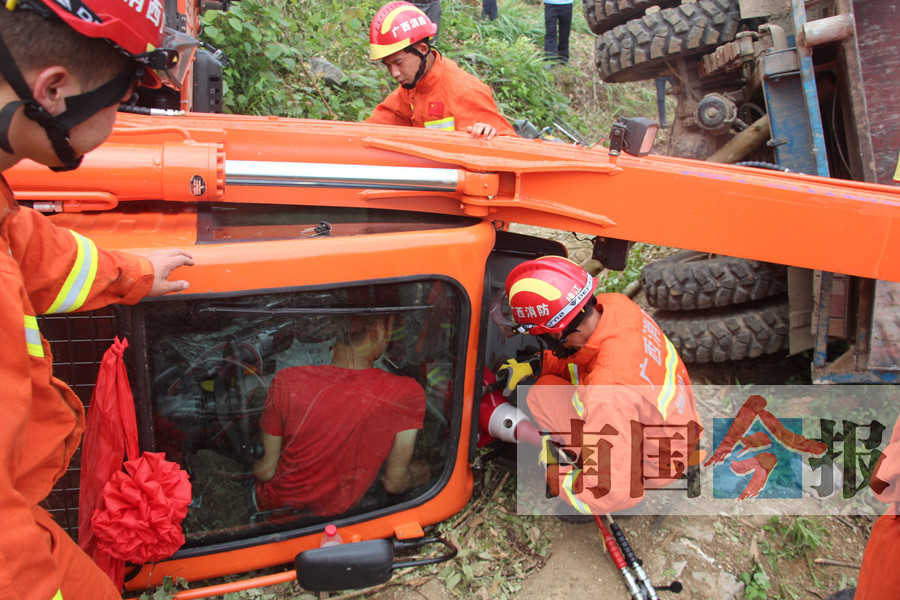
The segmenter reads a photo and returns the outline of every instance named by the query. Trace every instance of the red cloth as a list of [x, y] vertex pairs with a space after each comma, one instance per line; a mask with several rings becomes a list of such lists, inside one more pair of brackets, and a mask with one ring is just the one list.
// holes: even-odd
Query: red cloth
[[[686, 428], [678, 432], [685, 437], [690, 421], [701, 424], [686, 368], [657, 325], [638, 305], [622, 294], [599, 294], [596, 299], [603, 310], [600, 320], [583, 348], [566, 359], [558, 359], [548, 351], [544, 352], [541, 376], [527, 397], [528, 407], [543, 430], [572, 433], [572, 419], [584, 421], [584, 432], [596, 434], [610, 427], [618, 433], [605, 435], [601, 438], [613, 444], [609, 460], [597, 469], [610, 471], [609, 492], [597, 499], [587, 485], [575, 496], [596, 514], [610, 513], [631, 508], [642, 499], [643, 493], [633, 498], [632, 485], [635, 477], [656, 472], [659, 462], [633, 464], [633, 421], [645, 426], [667, 425]], [[569, 364], [577, 366], [577, 400], [573, 402]], [[646, 487], [660, 487], [673, 481], [647, 481]], [[616, 386], [591, 389], [585, 386]], [[645, 460], [654, 452], [644, 451]], [[666, 388], [671, 392], [670, 396], [663, 395]], [[577, 403], [584, 407], [579, 415]], [[682, 455], [679, 460], [684, 463], [687, 457]]]
[[[83, 405], [76, 395], [52, 374], [52, 359], [49, 344], [32, 329], [37, 342], [29, 347], [25, 324], [38, 314], [47, 313], [59, 297], [71, 272], [78, 264], [79, 238], [31, 209], [17, 206], [4, 178], [0, 177], [0, 352], [0, 387], [4, 395], [4, 409], [0, 427], [0, 575], [4, 590], [25, 599], [48, 600], [62, 588], [64, 578], [80, 576], [89, 569], [101, 573], [84, 553], [76, 552], [63, 563], [54, 555], [46, 529], [36, 521], [34, 507], [50, 494], [53, 484], [64, 472], [81, 439], [84, 422]], [[154, 273], [147, 258], [96, 249], [97, 269], [79, 310], [91, 310], [114, 302], [134, 303], [150, 290]], [[66, 600], [92, 599], [104, 595], [100, 592], [86, 596], [66, 595]]]
[[126, 472], [116, 471], [103, 489], [103, 505], [93, 512], [91, 525], [97, 538], [97, 546], [109, 555], [138, 564], [156, 561], [170, 556], [184, 544], [185, 539], [180, 525], [187, 513], [191, 497], [191, 489], [187, 473], [179, 467], [177, 463], [165, 460], [164, 453], [144, 452], [139, 459], [124, 462]]
[[342, 513], [356, 505], [374, 481], [391, 448], [395, 434], [403, 431], [422, 428], [425, 405], [425, 392], [412, 378], [398, 376], [376, 368], [357, 370], [326, 366], [292, 367], [278, 371], [272, 383], [260, 422], [261, 428], [270, 435], [282, 437], [282, 450], [273, 480], [256, 483], [257, 502], [261, 511], [289, 506], [308, 509], [316, 514], [326, 516]]
[[124, 457], [137, 458], [139, 451], [134, 403], [123, 358], [128, 342], [117, 337], [103, 357], [91, 401], [84, 437], [82, 452], [82, 463], [91, 467], [81, 469], [79, 508], [79, 545], [110, 577], [120, 588], [124, 581], [124, 562], [112, 556], [98, 546], [98, 540], [91, 525], [91, 519], [95, 510], [103, 505], [102, 491], [114, 474], [121, 473]]
[[433, 125], [438, 129], [462, 131], [476, 123], [486, 123], [496, 128], [499, 135], [516, 135], [514, 129], [500, 113], [494, 101], [490, 87], [459, 67], [455, 62], [435, 52], [435, 60], [431, 69], [411, 91], [400, 86], [375, 108], [367, 123], [422, 127], [450, 118], [454, 119], [451, 127]]
[[[79, 514], [79, 544], [120, 589], [124, 582], [125, 561], [143, 564], [171, 556], [185, 541], [180, 525], [191, 499], [191, 489], [187, 474], [175, 463], [166, 461], [164, 453], [145, 453], [139, 457], [138, 435], [134, 403], [123, 358], [128, 342], [117, 338], [104, 355], [93, 394], [83, 447], [82, 463], [92, 467], [82, 469]], [[126, 456], [130, 459], [124, 463], [127, 474], [121, 470]]]

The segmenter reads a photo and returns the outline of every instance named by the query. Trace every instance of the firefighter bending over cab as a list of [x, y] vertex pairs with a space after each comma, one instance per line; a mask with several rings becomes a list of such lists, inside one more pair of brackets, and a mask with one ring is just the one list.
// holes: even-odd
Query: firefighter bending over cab
[[856, 587], [841, 591], [831, 595], [825, 600], [882, 600], [895, 597], [900, 585], [900, 518], [900, 439], [900, 417], [894, 426], [890, 442], [877, 463], [870, 481], [870, 486], [876, 498], [889, 505], [886, 512], [876, 520], [872, 528], [864, 553]]
[[[80, 443], [84, 424], [83, 402], [63, 383], [54, 377], [49, 346], [39, 332], [36, 315], [95, 309], [113, 303], [133, 304], [143, 297], [185, 290], [188, 282], [166, 280], [174, 268], [192, 264], [191, 256], [180, 250], [159, 251], [146, 257], [98, 249], [92, 241], [72, 231], [54, 226], [44, 215], [17, 204], [5, 179], [0, 175], [0, 288], [2, 303], [0, 382], [4, 396], [4, 416], [0, 430], [0, 575], [6, 597], [40, 600], [102, 600], [121, 596], [112, 582], [38, 504], [46, 498]], [[0, 171], [4, 172], [26, 157], [60, 171], [77, 168], [83, 155], [103, 142], [110, 135], [120, 103], [131, 98], [139, 84], [159, 87], [162, 74], [156, 71], [180, 64], [177, 50], [167, 45], [162, 15], [140, 10], [139, 4], [112, 0], [85, 0], [75, 3], [46, 0], [9, 0], [0, 11]]]
[[[581, 469], [554, 464], [547, 472], [548, 485], [581, 514], [604, 514], [632, 508], [642, 500], [645, 489], [663, 487], [685, 474], [688, 463], [697, 465], [696, 450], [701, 428], [687, 371], [675, 349], [650, 316], [625, 295], [613, 293], [593, 295], [597, 282], [588, 272], [566, 258], [551, 256], [521, 263], [508, 275], [505, 288], [510, 314], [504, 315], [502, 291], [493, 302], [491, 316], [506, 334], [527, 333], [537, 337], [545, 348], [540, 354], [507, 360], [498, 373], [508, 396], [526, 377], [538, 376], [526, 400], [538, 427], [563, 444], [564, 436], [584, 432], [583, 447], [567, 448], [580, 455]], [[657, 458], [668, 453], [653, 448], [652, 439], [664, 436], [676, 441], [669, 461]], [[633, 460], [633, 451], [642, 449], [639, 460]]]
[[382, 62], [399, 85], [373, 112], [366, 122], [370, 123], [420, 127], [450, 131], [468, 131], [473, 137], [490, 140], [496, 135], [516, 135], [514, 129], [500, 113], [494, 101], [491, 88], [431, 47], [431, 40], [438, 28], [418, 7], [407, 2], [395, 1], [384, 5], [376, 14], [370, 27], [370, 60]]
[[396, 315], [382, 314], [358, 315], [345, 319], [335, 337], [333, 356], [329, 365], [287, 367], [277, 372], [270, 388], [260, 421], [264, 456], [255, 463], [257, 508], [263, 512], [288, 507], [306, 510], [322, 517], [340, 514], [357, 506], [376, 481], [380, 470], [384, 466], [381, 484], [388, 494], [398, 494], [428, 481], [429, 469], [425, 464], [412, 460], [418, 431], [422, 427], [426, 402], [424, 389], [412, 378], [392, 374], [374, 366], [390, 343]]

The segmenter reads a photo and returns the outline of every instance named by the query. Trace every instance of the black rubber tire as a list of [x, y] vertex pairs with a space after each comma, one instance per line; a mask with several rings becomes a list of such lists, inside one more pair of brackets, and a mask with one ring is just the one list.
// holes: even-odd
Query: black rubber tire
[[667, 70], [666, 62], [677, 57], [683, 57], [705, 52], [734, 39], [739, 29], [740, 15], [738, 0], [700, 0], [696, 2], [658, 11], [630, 21], [600, 35], [596, 45], [596, 67], [601, 78], [607, 82], [624, 82], [651, 79], [660, 75]]
[[583, 12], [589, 28], [595, 34], [600, 35], [630, 20], [643, 16], [646, 10], [651, 7], [669, 8], [680, 4], [680, 0], [583, 0]]
[[787, 293], [787, 267], [783, 265], [739, 258], [687, 251], [646, 264], [642, 269], [641, 282], [649, 306], [663, 310], [678, 311], [704, 309], [729, 306]]
[[775, 353], [788, 348], [790, 327], [788, 302], [786, 297], [778, 297], [758, 303], [737, 307], [699, 312], [683, 312], [657, 311], [653, 317], [686, 363], [704, 363], [755, 358], [762, 355]]

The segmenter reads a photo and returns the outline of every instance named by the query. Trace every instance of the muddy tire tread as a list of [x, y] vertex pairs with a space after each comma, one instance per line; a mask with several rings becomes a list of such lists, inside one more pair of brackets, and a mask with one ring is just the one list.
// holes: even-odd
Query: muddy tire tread
[[641, 276], [641, 283], [649, 305], [654, 308], [673, 311], [701, 310], [735, 305], [779, 295], [787, 292], [787, 266], [777, 264], [726, 256], [714, 256], [708, 259], [705, 253], [689, 251], [654, 261], [644, 266]]
[[668, 8], [679, 5], [679, 0], [583, 0], [583, 10], [586, 22], [593, 33], [599, 35], [631, 20], [643, 16], [646, 10], [652, 7]]
[[737, 0], [700, 0], [694, 3], [684, 4], [652, 13], [617, 26], [599, 36], [596, 45], [596, 67], [601, 78], [608, 82], [624, 82], [650, 79], [660, 75], [667, 69], [666, 62], [675, 58], [701, 53], [733, 40], [739, 30], [740, 16]]
[[755, 358], [765, 354], [772, 354], [788, 348], [790, 330], [788, 301], [786, 297], [779, 297], [738, 308], [682, 312], [656, 311], [654, 318], [686, 363], [713, 363]]

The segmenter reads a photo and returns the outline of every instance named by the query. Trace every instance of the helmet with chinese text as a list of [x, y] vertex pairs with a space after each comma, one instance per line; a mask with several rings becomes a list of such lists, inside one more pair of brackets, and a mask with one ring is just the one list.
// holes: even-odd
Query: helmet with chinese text
[[383, 6], [376, 14], [371, 24], [370, 31], [370, 60], [376, 61], [434, 36], [437, 31], [437, 27], [422, 10], [407, 1], [394, 1]]
[[575, 318], [592, 297], [597, 285], [596, 279], [574, 262], [560, 256], [547, 256], [522, 263], [512, 270], [506, 280], [506, 292], [512, 318], [526, 332], [533, 335], [549, 333], [561, 333]]
[[[19, 99], [8, 103], [0, 112], [0, 150], [9, 153], [15, 152], [8, 137], [12, 116], [21, 105], [24, 116], [44, 128], [58, 158], [64, 164], [52, 170], [68, 170], [77, 167], [81, 160], [70, 144], [69, 131], [105, 108], [118, 105], [132, 97], [138, 85], [157, 87], [164, 83], [177, 89], [182, 85], [198, 42], [186, 34], [166, 27], [165, 8], [162, 0], [143, 0], [139, 2], [116, 0], [7, 0], [4, 4], [4, 25], [0, 43], [0, 73]], [[66, 111], [53, 115], [34, 98], [34, 93], [24, 74], [30, 70], [59, 64], [77, 73], [85, 84], [91, 79], [78, 72], [78, 67], [87, 67], [102, 74], [114, 64], [120, 71], [98, 87], [65, 98]], [[93, 40], [97, 49], [109, 44], [110, 61], [79, 58]], [[116, 52], [131, 60], [113, 61]]]
[[146, 0], [139, 2], [130, 2], [119, 0], [11, 0], [5, 4], [8, 10], [18, 9], [31, 10], [47, 18], [57, 18], [84, 37], [105, 39], [121, 52], [142, 66], [143, 84], [149, 87], [159, 87], [161, 82], [179, 89], [198, 42], [185, 34], [166, 27], [165, 6], [163, 0]]

